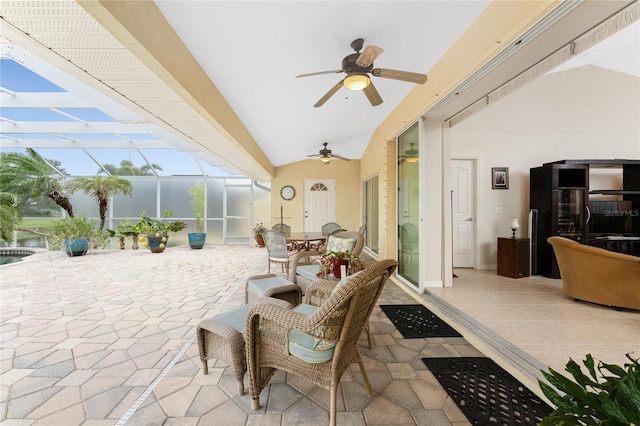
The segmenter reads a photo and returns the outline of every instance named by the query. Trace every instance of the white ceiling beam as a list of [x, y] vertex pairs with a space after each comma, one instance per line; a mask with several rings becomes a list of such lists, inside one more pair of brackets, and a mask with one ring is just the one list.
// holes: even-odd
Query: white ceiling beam
[[62, 92], [58, 93], [44, 92], [22, 92], [13, 96], [3, 93], [0, 95], [2, 106], [8, 108], [47, 108], [51, 107], [60, 108], [94, 108], [94, 106], [83, 100], [78, 99], [77, 97], [69, 93]]
[[114, 122], [102, 122], [104, 123], [93, 122], [89, 124], [85, 124], [77, 122], [18, 122], [15, 124], [4, 122], [0, 122], [0, 133], [43, 133], [47, 134], [56, 133], [142, 133], [150, 133], [145, 127], [134, 124], [126, 124]]
[[137, 148], [148, 149], [173, 149], [174, 147], [162, 141], [154, 140], [138, 140], [131, 142], [121, 139], [106, 140], [102, 139], [98, 140], [77, 140], [77, 141], [62, 139], [24, 139], [16, 140], [2, 136], [0, 139], [0, 148], [88, 148], [102, 149], [106, 148], [111, 149], [133, 149]]

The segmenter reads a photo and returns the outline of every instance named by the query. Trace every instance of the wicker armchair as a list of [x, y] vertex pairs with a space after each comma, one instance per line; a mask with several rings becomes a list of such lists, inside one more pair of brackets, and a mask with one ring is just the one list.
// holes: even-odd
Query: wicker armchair
[[[386, 281], [396, 268], [398, 262], [388, 259], [377, 262], [359, 273], [348, 278], [338, 287], [335, 281], [317, 280], [309, 288], [302, 304], [292, 310], [268, 304], [257, 304], [249, 310], [246, 328], [246, 349], [252, 407], [256, 410], [260, 408], [259, 394], [268, 384], [274, 373], [279, 369], [304, 378], [330, 391], [330, 425], [336, 425], [337, 388], [342, 375], [351, 363], [358, 362], [366, 391], [371, 398], [373, 394], [364, 366], [358, 343], [359, 338], [366, 325]], [[318, 349], [319, 340], [323, 345]]]
[[[290, 281], [300, 286], [303, 296], [308, 286], [316, 279], [315, 274], [308, 274], [302, 275], [298, 267], [305, 265], [318, 265], [317, 271], [319, 271], [319, 259], [326, 253], [326, 245], [317, 250], [310, 250], [300, 251], [291, 257], [290, 267], [288, 277]], [[336, 236], [342, 238], [354, 238], [356, 242], [352, 252], [354, 255], [359, 256], [364, 247], [364, 239], [363, 235], [355, 231], [345, 231], [337, 234]]]

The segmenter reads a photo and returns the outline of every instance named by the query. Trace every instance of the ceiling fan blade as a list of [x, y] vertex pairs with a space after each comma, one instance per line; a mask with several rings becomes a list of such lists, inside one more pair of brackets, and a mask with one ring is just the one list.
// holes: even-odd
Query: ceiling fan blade
[[356, 61], [356, 65], [363, 67], [367, 67], [372, 64], [374, 60], [382, 54], [384, 50], [378, 46], [368, 45], [360, 55]]
[[314, 105], [316, 108], [321, 106], [343, 86], [343, 81], [345, 80], [342, 80], [335, 85], [319, 100]]
[[334, 158], [340, 159], [345, 161], [349, 161], [351, 160], [347, 158], [339, 155], [337, 154], [331, 154], [330, 156]]
[[320, 157], [320, 154], [310, 154], [312, 155], [308, 155], [305, 157]]
[[312, 76], [328, 74], [339, 73], [344, 72], [341, 70], [331, 70], [329, 71], [325, 71], [310, 73], [298, 75], [294, 78], [298, 78]]
[[372, 82], [370, 82], [370, 83], [363, 91], [365, 94], [371, 105], [374, 106], [380, 105], [383, 101], [379, 93]]
[[427, 80], [427, 75], [405, 71], [378, 68], [374, 68], [371, 72], [374, 76], [379, 77], [392, 79], [420, 84], [424, 84]]

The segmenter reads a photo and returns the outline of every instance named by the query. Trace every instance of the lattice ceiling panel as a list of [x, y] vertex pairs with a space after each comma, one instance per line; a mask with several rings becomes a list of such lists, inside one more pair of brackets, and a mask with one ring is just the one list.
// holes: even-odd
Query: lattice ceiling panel
[[161, 81], [157, 79], [153, 81], [104, 81], [105, 84], [119, 92], [125, 94], [130, 99], [136, 102], [154, 101], [163, 102], [183, 102], [183, 100], [179, 97]]
[[157, 76], [141, 63], [135, 57], [132, 53], [125, 49], [100, 49], [100, 51], [84, 49], [55, 49], [57, 53], [68, 59], [81, 68], [87, 70], [92, 70], [92, 75], [100, 80], [151, 81], [158, 80]]

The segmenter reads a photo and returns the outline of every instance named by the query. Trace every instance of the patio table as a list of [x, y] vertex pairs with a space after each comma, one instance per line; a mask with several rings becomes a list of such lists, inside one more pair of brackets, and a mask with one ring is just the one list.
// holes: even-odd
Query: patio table
[[300, 251], [305, 250], [310, 250], [313, 246], [315, 249], [318, 245], [326, 240], [326, 236], [319, 232], [295, 232], [290, 234], [287, 238], [287, 242], [292, 242], [298, 247]]

